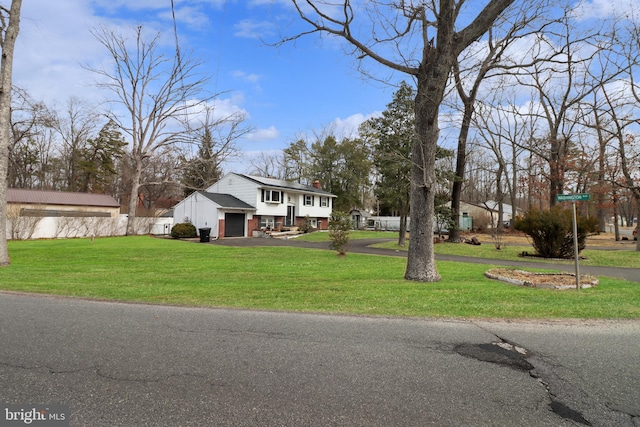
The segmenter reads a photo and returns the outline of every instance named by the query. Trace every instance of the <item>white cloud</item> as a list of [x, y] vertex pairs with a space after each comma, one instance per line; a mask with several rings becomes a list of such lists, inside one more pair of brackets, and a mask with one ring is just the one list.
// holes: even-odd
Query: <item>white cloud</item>
[[335, 118], [328, 127], [337, 138], [353, 138], [358, 136], [358, 128], [360, 124], [372, 117], [378, 117], [382, 114], [376, 111], [367, 115], [360, 113], [354, 114], [345, 118]]
[[253, 73], [247, 73], [243, 71], [239, 70], [237, 70], [232, 73], [233, 77], [252, 83], [257, 83], [262, 77], [261, 75]]
[[588, 0], [580, 3], [573, 11], [574, 16], [580, 19], [604, 19], [608, 17], [612, 17], [624, 15], [632, 15], [632, 11], [637, 8], [637, 0]]
[[158, 16], [165, 20], [172, 20], [175, 13], [176, 21], [180, 23], [185, 24], [192, 28], [203, 28], [210, 25], [210, 20], [208, 16], [202, 8], [198, 7], [185, 6], [174, 9], [175, 11], [168, 10], [158, 14]]
[[271, 126], [268, 128], [262, 129], [258, 129], [251, 133], [247, 135], [246, 139], [252, 141], [269, 141], [277, 139], [281, 134], [275, 126]]
[[91, 35], [89, 29], [104, 22], [95, 16], [84, 0], [70, 0], [63, 2], [52, 2], [48, 0], [31, 0], [23, 4], [20, 32], [17, 39], [14, 63], [14, 85], [25, 89], [37, 99], [50, 103], [56, 101], [63, 102], [73, 95], [96, 102], [99, 97], [93, 84], [95, 77], [93, 73], [82, 68], [81, 64], [93, 64], [101, 62], [105, 51]]
[[275, 33], [273, 23], [265, 21], [257, 21], [250, 19], [243, 19], [233, 26], [235, 29], [234, 36], [245, 38], [262, 39]]

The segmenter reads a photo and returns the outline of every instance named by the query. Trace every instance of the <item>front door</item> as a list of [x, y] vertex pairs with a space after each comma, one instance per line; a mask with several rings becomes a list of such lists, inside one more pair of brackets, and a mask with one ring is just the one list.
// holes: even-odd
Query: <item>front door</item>
[[295, 206], [291, 205], [290, 205], [288, 206], [287, 207], [287, 216], [285, 220], [285, 226], [290, 227], [295, 226]]

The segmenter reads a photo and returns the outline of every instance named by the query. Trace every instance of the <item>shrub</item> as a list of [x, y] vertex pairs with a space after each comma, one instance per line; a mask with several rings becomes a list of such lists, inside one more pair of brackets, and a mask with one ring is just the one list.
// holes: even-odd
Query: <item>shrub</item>
[[304, 220], [301, 223], [299, 227], [299, 231], [303, 233], [307, 233], [311, 231], [312, 231], [311, 223], [309, 215], [306, 215]]
[[171, 232], [171, 237], [175, 239], [182, 238], [191, 238], [196, 237], [197, 233], [196, 234], [196, 229], [194, 225], [190, 223], [177, 223], [172, 227]]
[[[532, 209], [523, 216], [515, 219], [514, 228], [525, 233], [531, 237], [534, 249], [539, 256], [547, 258], [570, 258], [574, 256], [573, 228], [572, 210], [564, 210], [559, 205], [545, 211]], [[590, 218], [577, 215], [578, 253], [586, 247], [586, 239], [588, 235], [598, 231], [598, 219], [594, 217]]]
[[347, 245], [349, 240], [349, 236], [352, 225], [351, 219], [349, 214], [344, 212], [333, 212], [329, 221], [329, 236], [331, 241], [330, 248], [336, 250], [339, 255], [345, 255], [347, 251]]

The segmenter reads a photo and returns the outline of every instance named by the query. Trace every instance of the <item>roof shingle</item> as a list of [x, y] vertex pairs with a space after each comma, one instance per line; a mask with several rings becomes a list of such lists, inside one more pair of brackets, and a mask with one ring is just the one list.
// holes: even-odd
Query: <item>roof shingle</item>
[[43, 205], [57, 205], [80, 206], [109, 207], [120, 207], [120, 205], [112, 196], [101, 194], [67, 192], [19, 189], [7, 189], [7, 190], [7, 203], [17, 203]]
[[336, 196], [331, 193], [315, 187], [292, 182], [271, 178], [260, 177], [256, 176], [241, 174], [236, 174], [245, 178], [260, 184], [271, 187], [275, 187], [295, 190], [325, 195], [328, 196]]
[[224, 208], [246, 209], [255, 210], [254, 207], [229, 194], [216, 193], [212, 193], [201, 191], [196, 192], [202, 195], [220, 206]]

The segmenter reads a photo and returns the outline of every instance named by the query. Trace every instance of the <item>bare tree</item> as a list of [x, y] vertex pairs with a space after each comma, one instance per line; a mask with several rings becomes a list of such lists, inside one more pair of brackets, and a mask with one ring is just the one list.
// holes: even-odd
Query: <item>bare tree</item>
[[301, 19], [311, 26], [311, 30], [283, 39], [282, 42], [292, 41], [308, 34], [321, 33], [340, 37], [353, 47], [353, 54], [361, 60], [368, 58], [393, 70], [412, 76], [416, 81], [417, 88], [415, 101], [416, 131], [412, 152], [411, 191], [411, 218], [410, 243], [405, 278], [410, 280], [431, 282], [441, 280], [435, 264], [433, 242], [434, 202], [436, 190], [435, 164], [439, 129], [438, 119], [440, 106], [447, 88], [453, 65], [460, 53], [485, 34], [498, 18], [516, 0], [491, 0], [487, 2], [444, 0], [428, 2], [392, 1], [371, 1], [355, 3], [349, 0], [338, 2], [333, 1], [291, 0]]
[[[184, 194], [188, 195], [197, 190], [204, 190], [214, 183], [218, 181], [223, 173], [221, 164], [230, 159], [239, 155], [236, 142], [253, 130], [246, 123], [246, 114], [240, 111], [221, 116], [216, 112], [215, 105], [205, 105], [199, 118], [185, 122], [186, 134], [185, 148], [190, 152], [182, 157], [182, 178], [181, 183], [184, 189]], [[197, 146], [197, 152], [194, 156], [192, 150], [193, 146]]]
[[250, 159], [251, 167], [250, 174], [263, 177], [271, 177], [279, 179], [286, 179], [284, 161], [284, 153], [273, 153], [261, 152]]
[[44, 167], [42, 159], [48, 157], [52, 141], [50, 123], [52, 123], [50, 110], [42, 103], [34, 101], [27, 92], [14, 86], [12, 96], [11, 119], [11, 138], [8, 149], [8, 167], [7, 178], [9, 188], [33, 188], [41, 183]]
[[[455, 222], [449, 234], [449, 240], [455, 242], [460, 241], [459, 228], [460, 205], [467, 158], [467, 142], [475, 112], [475, 107], [481, 87], [487, 80], [502, 73], [509, 73], [511, 69], [517, 69], [527, 64], [512, 64], [502, 58], [507, 57], [512, 45], [531, 34], [531, 30], [525, 31], [533, 21], [537, 19], [544, 9], [543, 2], [536, 2], [527, 6], [529, 10], [525, 9], [516, 12], [520, 17], [502, 17], [502, 23], [497, 24], [497, 28], [489, 30], [486, 45], [483, 49], [472, 51], [468, 49], [468, 55], [455, 59], [453, 76], [455, 80], [455, 84], [463, 109], [459, 132], [456, 159], [456, 171], [451, 190], [451, 207]], [[502, 86], [499, 82], [493, 86], [497, 88]]]
[[[506, 93], [497, 94], [484, 100], [477, 108], [477, 113], [474, 119], [475, 126], [478, 130], [479, 141], [493, 153], [497, 167], [496, 174], [496, 191], [495, 198], [499, 205], [499, 216], [502, 215], [503, 194], [500, 185], [503, 172], [505, 177], [504, 183], [508, 194], [509, 202], [512, 207], [512, 216], [515, 217], [518, 204], [517, 195], [520, 169], [519, 162], [523, 150], [522, 141], [530, 140], [534, 132], [531, 121], [527, 121], [520, 113], [520, 109], [516, 104], [516, 94], [511, 91], [512, 100], [508, 100]], [[502, 228], [502, 217], [497, 224], [498, 228]], [[499, 105], [502, 100], [503, 105]]]
[[72, 97], [67, 101], [63, 114], [57, 114], [52, 124], [55, 130], [59, 134], [61, 144], [59, 148], [61, 158], [65, 167], [66, 188], [70, 191], [80, 191], [80, 164], [82, 160], [81, 155], [92, 133], [96, 131], [98, 116], [93, 107], [76, 97]]
[[610, 62], [609, 54], [613, 43], [612, 33], [605, 22], [598, 28], [578, 27], [573, 15], [572, 5], [565, 8], [563, 15], [552, 25], [547, 26], [545, 32], [539, 35], [532, 47], [532, 56], [539, 58], [532, 66], [530, 73], [517, 75], [519, 84], [533, 88], [537, 91], [537, 101], [541, 107], [539, 118], [546, 124], [546, 137], [538, 139], [540, 146], [534, 149], [537, 155], [545, 159], [549, 169], [548, 173], [549, 187], [548, 199], [551, 206], [556, 204], [556, 196], [565, 190], [565, 175], [572, 167], [576, 132], [578, 131], [581, 113], [580, 104], [603, 84], [611, 81], [620, 74], [621, 69]]
[[2, 52], [0, 63], [0, 266], [9, 265], [10, 261], [6, 237], [7, 229], [7, 184], [8, 162], [8, 149], [11, 138], [11, 103], [13, 58], [16, 39], [19, 31], [21, 0], [12, 0], [10, 9], [0, 4], [0, 45]]
[[108, 89], [116, 97], [111, 100], [115, 109], [108, 114], [131, 139], [129, 154], [133, 168], [130, 178], [130, 192], [128, 204], [129, 220], [127, 226], [127, 234], [134, 234], [134, 221], [139, 198], [139, 192], [145, 161], [156, 153], [174, 145], [179, 139], [184, 130], [179, 124], [190, 111], [214, 97], [205, 94], [206, 77], [197, 72], [201, 64], [180, 52], [177, 45], [175, 55], [171, 58], [159, 53], [159, 34], [149, 40], [145, 39], [142, 27], [136, 27], [133, 48], [125, 37], [105, 27], [101, 27], [93, 30], [92, 34], [107, 50], [113, 62], [113, 69], [92, 69], [100, 79], [98, 86]]
[[[624, 178], [624, 182], [623, 186], [631, 193], [636, 205], [636, 209], [640, 212], [640, 169], [638, 166], [640, 163], [640, 151], [637, 147], [636, 137], [632, 135], [626, 135], [623, 141], [619, 131], [617, 135], [621, 164], [621, 168]], [[640, 22], [629, 20], [626, 32], [629, 41], [623, 48], [622, 52], [626, 63], [624, 69], [628, 77], [632, 98], [635, 102], [636, 108], [640, 103], [640, 84], [637, 80], [637, 73], [640, 69]], [[640, 115], [636, 113], [635, 117], [631, 120], [637, 124], [640, 124]], [[616, 116], [613, 121], [619, 129], [622, 125]], [[640, 251], [640, 235], [636, 245], [636, 251]], [[621, 122], [625, 124], [630, 121], [628, 117]]]

